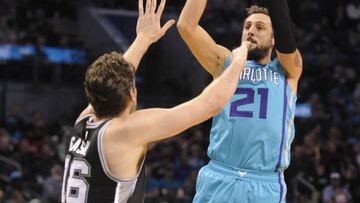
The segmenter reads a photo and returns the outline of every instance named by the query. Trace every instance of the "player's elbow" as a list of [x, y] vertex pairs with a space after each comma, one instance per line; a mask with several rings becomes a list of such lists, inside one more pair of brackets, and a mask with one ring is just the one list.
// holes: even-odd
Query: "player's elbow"
[[216, 101], [218, 102], [214, 102], [216, 103], [212, 105], [214, 105], [212, 111], [212, 115], [216, 115], [220, 113], [225, 105], [227, 103], [225, 103], [221, 101]]
[[214, 97], [209, 100], [205, 101], [207, 104], [207, 106], [209, 110], [209, 112], [211, 115], [212, 116], [219, 114], [222, 110], [223, 108], [226, 104], [226, 103], [222, 98], [218, 98]]
[[202, 93], [199, 97], [200, 101], [201, 101], [200, 106], [202, 106], [207, 109], [209, 114], [212, 114], [209, 116], [213, 116], [216, 115], [221, 112], [224, 107], [228, 102], [228, 101], [230, 98], [226, 93], [226, 91], [221, 90], [217, 88], [214, 89], [214, 87], [207, 87]]
[[224, 106], [218, 106], [213, 110], [212, 115], [213, 116], [214, 116], [218, 114], [222, 111], [223, 107]]
[[177, 26], [177, 28], [181, 36], [184, 37], [188, 36], [193, 32], [194, 28], [191, 28], [193, 27], [189, 25], [189, 24], [182, 21], [178, 21]]
[[187, 27], [185, 23], [180, 21], [178, 21], [177, 24], [177, 28], [180, 34], [186, 32], [188, 28]]

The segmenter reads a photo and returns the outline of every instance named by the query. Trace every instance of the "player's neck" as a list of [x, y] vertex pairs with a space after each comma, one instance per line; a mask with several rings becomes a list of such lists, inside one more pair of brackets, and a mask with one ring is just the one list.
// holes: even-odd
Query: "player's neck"
[[98, 117], [100, 116], [95, 116], [93, 122], [98, 122], [103, 120], [115, 118], [115, 117], [118, 118], [123, 118], [127, 116], [131, 113], [131, 107], [126, 108], [123, 112], [122, 112], [117, 115], [113, 116], [106, 116]]
[[99, 122], [103, 120], [108, 119], [108, 117], [104, 116], [100, 117], [96, 116], [94, 116], [93, 121], [95, 123]]
[[128, 105], [126, 109], [122, 112], [115, 116], [114, 117], [122, 119], [127, 117], [129, 114], [133, 113], [133, 107], [134, 106]]
[[255, 61], [255, 62], [260, 64], [265, 65], [269, 63], [270, 63], [271, 59], [271, 55], [269, 55], [259, 60]]

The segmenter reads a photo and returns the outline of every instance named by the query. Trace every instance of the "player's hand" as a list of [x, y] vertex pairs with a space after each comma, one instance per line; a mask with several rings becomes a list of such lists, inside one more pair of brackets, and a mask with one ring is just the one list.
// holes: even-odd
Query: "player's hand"
[[247, 49], [249, 49], [251, 45], [251, 42], [246, 40], [242, 42], [241, 46], [243, 46]]
[[161, 0], [160, 4], [157, 9], [157, 0], [146, 0], [146, 7], [144, 11], [144, 0], [139, 0], [138, 3], [139, 11], [139, 15], [137, 23], [137, 29], [136, 27], [137, 36], [145, 38], [150, 44], [154, 43], [160, 39], [173, 24], [175, 24], [175, 20], [172, 19], [166, 22], [164, 26], [161, 27], [160, 22], [163, 11], [165, 7], [166, 1], [167, 0]]
[[251, 44], [251, 42], [247, 41], [243, 41], [240, 47], [237, 48], [232, 51], [232, 55], [234, 60], [236, 60], [243, 55], [248, 52], [249, 48]]

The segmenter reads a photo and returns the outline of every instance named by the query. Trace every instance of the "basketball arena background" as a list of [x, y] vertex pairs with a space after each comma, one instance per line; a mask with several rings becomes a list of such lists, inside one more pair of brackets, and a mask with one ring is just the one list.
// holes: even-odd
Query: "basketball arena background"
[[[87, 104], [82, 83], [87, 66], [97, 57], [112, 50], [125, 51], [135, 37], [135, 28], [137, 17], [137, 0], [0, 0], [0, 203], [45, 202], [59, 202], [62, 179], [65, 142], [76, 116]], [[292, 162], [285, 174], [288, 187], [287, 202], [324, 202], [329, 195], [335, 195], [336, 202], [360, 202], [360, 14], [360, 0], [288, 0], [298, 43], [304, 59], [304, 71], [299, 83], [296, 119], [296, 135], [292, 148]], [[159, 43], [152, 46], [142, 62], [136, 78], [139, 98], [139, 107], [171, 107], [196, 96], [212, 79], [200, 66], [185, 45], [174, 26]], [[181, 203], [192, 202], [197, 171], [208, 162], [206, 152], [211, 120], [184, 132], [175, 138], [160, 143], [148, 153], [146, 164], [147, 181], [146, 186], [146, 203]], [[209, 0], [201, 23], [217, 42], [231, 49], [239, 45], [242, 28], [243, 9], [256, 1], [236, 0]], [[169, 0], [164, 18], [177, 18], [186, 0]]]

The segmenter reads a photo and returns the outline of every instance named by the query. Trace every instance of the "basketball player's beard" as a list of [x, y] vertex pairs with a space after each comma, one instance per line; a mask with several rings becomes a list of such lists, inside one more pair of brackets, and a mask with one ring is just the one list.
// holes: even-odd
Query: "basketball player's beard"
[[257, 62], [258, 62], [263, 59], [268, 55], [270, 48], [254, 48], [256, 49], [249, 50], [248, 53], [248, 60], [253, 60]]

